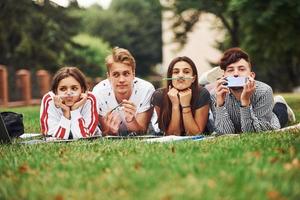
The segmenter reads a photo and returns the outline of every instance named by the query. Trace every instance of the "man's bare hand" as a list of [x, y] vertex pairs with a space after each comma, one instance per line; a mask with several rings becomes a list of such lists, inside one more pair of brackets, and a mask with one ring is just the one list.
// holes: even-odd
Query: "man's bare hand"
[[135, 119], [136, 111], [137, 110], [136, 105], [132, 102], [124, 99], [122, 102], [122, 105], [125, 117], [126, 122], [131, 122]]
[[217, 107], [219, 107], [223, 106], [225, 102], [225, 98], [228, 93], [230, 92], [228, 87], [225, 85], [223, 85], [227, 83], [226, 82], [225, 77], [222, 78], [218, 80], [217, 79], [216, 86], [216, 101]]
[[251, 77], [249, 77], [246, 84], [243, 89], [242, 93], [241, 94], [241, 105], [244, 106], [249, 106], [251, 102], [250, 101], [251, 96], [252, 96], [255, 91], [256, 87], [255, 80]]

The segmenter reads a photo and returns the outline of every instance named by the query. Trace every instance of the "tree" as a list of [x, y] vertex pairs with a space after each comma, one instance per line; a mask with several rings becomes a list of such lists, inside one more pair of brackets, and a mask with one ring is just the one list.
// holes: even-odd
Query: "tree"
[[264, 80], [268, 83], [273, 86], [274, 90], [281, 91], [291, 91], [296, 86], [300, 86], [300, 79], [299, 75], [300, 71], [300, 49], [298, 48], [300, 44], [300, 38], [298, 37], [300, 33], [300, 2], [291, 0], [270, 0], [262, 2], [258, 1], [254, 3], [249, 0], [242, 3], [236, 1], [235, 8], [236, 9], [243, 13], [240, 17], [241, 22], [241, 34], [243, 38], [241, 46], [246, 49], [253, 58], [254, 62], [254, 69], [257, 73], [259, 79]]
[[66, 58], [66, 63], [76, 63], [81, 70], [84, 71], [87, 76], [95, 78], [101, 76], [105, 76], [106, 69], [105, 62], [105, 58], [108, 54], [110, 50], [110, 46], [106, 43], [99, 39], [86, 34], [79, 34], [73, 38], [73, 41], [81, 47], [74, 50], [75, 56], [70, 59]]
[[[192, 30], [193, 26], [198, 20], [200, 14], [207, 12], [216, 15], [221, 21], [227, 33], [227, 40], [221, 45], [221, 50], [235, 46], [240, 46], [248, 52], [254, 62], [254, 69], [257, 73], [258, 79], [266, 82], [272, 86], [274, 90], [283, 91], [291, 91], [293, 87], [300, 85], [300, 79], [298, 75], [300, 72], [300, 50], [298, 47], [300, 43], [300, 38], [298, 37], [300, 30], [300, 2], [292, 0], [266, 0], [268, 1], [234, 0], [223, 1], [215, 0], [205, 0], [197, 1], [189, 0], [183, 1], [175, 0], [168, 5], [168, 9], [173, 10], [177, 15], [176, 21], [174, 27], [178, 26], [187, 27], [177, 35], [177, 40], [184, 43], [187, 32]], [[194, 13], [190, 19], [182, 19], [187, 11]]]
[[240, 24], [238, 11], [232, 8], [231, 1], [209, 0], [197, 0], [199, 1], [191, 0], [187, 0], [183, 1], [177, 0], [166, 0], [165, 2], [164, 9], [173, 11], [175, 14], [174, 19], [173, 30], [175, 34], [176, 41], [182, 44], [186, 43], [187, 37], [187, 33], [193, 30], [194, 25], [198, 22], [201, 14], [206, 13], [210, 13], [215, 15], [222, 22], [223, 26], [222, 28], [225, 28], [229, 36], [227, 43], [231, 46], [239, 46], [240, 42], [239, 33], [239, 28]]
[[76, 24], [78, 24], [78, 20], [67, 15], [66, 8], [52, 5], [48, 0], [35, 2], [26, 0], [5, 0], [0, 3], [1, 10], [0, 19], [0, 59], [1, 63], [17, 68], [42, 68], [46, 67], [52, 71], [57, 70], [58, 66], [64, 63], [63, 59], [65, 54], [71, 54], [68, 50], [67, 45], [73, 45], [71, 38], [77, 33]]
[[[112, 1], [110, 8], [107, 10], [103, 10], [99, 8], [96, 15], [90, 15], [82, 21], [89, 21], [87, 31], [92, 33], [95, 36], [100, 37], [109, 42], [113, 46], [117, 46], [129, 49], [135, 58], [137, 63], [137, 75], [142, 76], [150, 75], [151, 71], [151, 67], [162, 61], [162, 53], [161, 6], [158, 0], [149, 0], [145, 1], [135, 0], [125, 0], [121, 1]], [[93, 7], [95, 13], [96, 7]], [[89, 18], [89, 20], [85, 19]]]
[[60, 67], [66, 65], [78, 66], [89, 76], [93, 77], [103, 75], [104, 71], [100, 66], [104, 64], [104, 58], [107, 54], [109, 45], [96, 38], [92, 38], [87, 35], [80, 35], [83, 29], [84, 23], [81, 27], [81, 20], [80, 16], [73, 13], [85, 11], [78, 7], [77, 1], [74, 0], [70, 1], [70, 5], [66, 8], [57, 5], [47, 0], [37, 0], [33, 1], [23, 0], [4, 0], [0, 2], [1, 13], [0, 11], [0, 63], [9, 66], [10, 74], [16, 70], [22, 68], [26, 68], [34, 71], [41, 68], [45, 68], [53, 73]]

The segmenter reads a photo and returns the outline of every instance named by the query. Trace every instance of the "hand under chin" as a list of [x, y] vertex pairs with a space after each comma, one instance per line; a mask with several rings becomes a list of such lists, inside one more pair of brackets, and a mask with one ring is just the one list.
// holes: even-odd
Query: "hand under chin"
[[185, 91], [191, 88], [189, 87], [182, 87], [178, 88], [175, 88], [180, 92], [181, 91]]
[[65, 105], [70, 107], [74, 105], [76, 103], [73, 102], [71, 103], [65, 103]]

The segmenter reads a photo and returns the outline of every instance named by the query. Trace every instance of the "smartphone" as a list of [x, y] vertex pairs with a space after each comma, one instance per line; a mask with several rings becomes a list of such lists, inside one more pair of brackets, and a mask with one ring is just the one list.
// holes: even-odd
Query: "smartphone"
[[247, 80], [247, 77], [238, 77], [230, 76], [226, 78], [227, 82], [227, 87], [242, 87], [246, 84]]

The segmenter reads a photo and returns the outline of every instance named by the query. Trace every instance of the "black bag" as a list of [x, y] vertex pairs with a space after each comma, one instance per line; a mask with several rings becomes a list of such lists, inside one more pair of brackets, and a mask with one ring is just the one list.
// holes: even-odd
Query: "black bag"
[[11, 138], [18, 137], [24, 133], [23, 115], [13, 112], [1, 112], [0, 114], [1, 114], [5, 125], [9, 135]]

